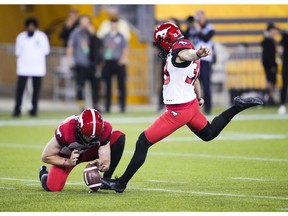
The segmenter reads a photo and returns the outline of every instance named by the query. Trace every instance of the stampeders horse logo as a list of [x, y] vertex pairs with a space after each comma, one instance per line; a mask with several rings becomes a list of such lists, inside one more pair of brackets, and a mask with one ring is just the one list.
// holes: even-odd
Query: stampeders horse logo
[[175, 117], [180, 113], [174, 112], [176, 111], [171, 111], [171, 114]]
[[157, 39], [159, 35], [161, 38], [165, 38], [167, 33], [167, 32], [171, 27], [164, 29], [156, 33], [156, 37]]
[[179, 41], [179, 44], [183, 46], [185, 46], [189, 43], [184, 41], [183, 41]]

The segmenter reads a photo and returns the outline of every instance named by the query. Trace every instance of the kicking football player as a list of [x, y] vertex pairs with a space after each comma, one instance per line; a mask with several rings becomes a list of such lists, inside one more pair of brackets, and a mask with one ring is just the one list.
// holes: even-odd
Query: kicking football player
[[164, 23], [156, 28], [154, 35], [154, 43], [161, 49], [160, 53], [166, 57], [166, 64], [164, 68], [164, 76], [163, 95], [166, 106], [166, 111], [146, 129], [140, 135], [136, 144], [136, 148], [133, 156], [124, 174], [119, 178], [113, 179], [103, 178], [101, 182], [106, 188], [114, 190], [120, 193], [124, 191], [129, 181], [145, 161], [148, 150], [151, 146], [168, 136], [179, 128], [185, 125], [200, 138], [205, 141], [209, 141], [217, 137], [224, 128], [236, 114], [250, 107], [263, 104], [262, 99], [250, 97], [248, 98], [238, 97], [234, 98], [234, 105], [219, 115], [215, 117], [210, 124], [206, 118], [200, 111], [199, 106], [203, 105], [204, 101], [201, 97], [200, 88], [198, 77], [200, 76], [199, 71], [200, 64], [199, 59], [210, 54], [210, 50], [201, 47], [197, 51], [189, 41], [184, 39], [178, 27], [171, 23]]
[[111, 123], [104, 121], [100, 113], [94, 109], [86, 109], [79, 115], [74, 115], [68, 118], [55, 130], [55, 134], [45, 147], [42, 156], [42, 161], [52, 165], [49, 172], [46, 166], [41, 166], [39, 176], [42, 187], [47, 191], [60, 191], [63, 189], [69, 174], [75, 166], [82, 162], [88, 162], [95, 163], [102, 173], [104, 172], [103, 177], [110, 179], [122, 156], [125, 143], [125, 134], [118, 130], [112, 131]]

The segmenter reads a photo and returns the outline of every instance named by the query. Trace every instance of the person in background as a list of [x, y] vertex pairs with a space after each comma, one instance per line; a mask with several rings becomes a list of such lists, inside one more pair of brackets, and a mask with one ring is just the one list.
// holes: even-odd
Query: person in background
[[286, 104], [287, 96], [288, 78], [288, 29], [285, 30], [287, 31], [283, 31], [281, 32], [282, 36], [281, 42], [280, 42], [283, 48], [282, 63], [282, 82], [281, 95], [280, 106], [278, 110], [278, 113], [281, 114], [285, 114], [286, 112]]
[[[103, 66], [103, 41], [99, 38], [97, 37], [95, 33], [95, 29], [93, 25], [90, 25], [88, 29], [88, 30], [90, 34], [90, 58], [92, 70], [94, 71], [95, 75], [95, 83], [96, 89], [94, 93], [95, 95], [95, 99], [96, 103], [99, 103], [100, 98], [100, 94], [101, 90], [100, 91], [101, 81], [101, 73]], [[97, 106], [98, 111], [102, 112], [99, 110], [99, 106]]]
[[[71, 34], [68, 41], [67, 52], [67, 59], [74, 59], [74, 68], [76, 72], [76, 92], [77, 102], [82, 111], [85, 107], [84, 99], [85, 81], [89, 80], [91, 84], [93, 107], [99, 111], [98, 102], [99, 97], [98, 86], [99, 82], [97, 82], [95, 74], [95, 63], [98, 62], [95, 57], [99, 56], [95, 51], [96, 45], [91, 51], [91, 41], [93, 41], [93, 38], [91, 38], [91, 20], [89, 16], [85, 15], [80, 17], [79, 25]], [[93, 52], [93, 55], [90, 53]]]
[[265, 99], [267, 105], [276, 105], [275, 101], [274, 96], [276, 82], [277, 68], [277, 64], [276, 60], [277, 46], [276, 41], [275, 39], [278, 33], [278, 29], [276, 27], [273, 23], [269, 23], [268, 22], [266, 31], [264, 33], [264, 38], [262, 42], [261, 41], [262, 53], [262, 64], [264, 68], [265, 72], [267, 85], [268, 93], [268, 98]]
[[127, 42], [129, 42], [131, 37], [129, 24], [124, 20], [119, 17], [119, 12], [117, 6], [110, 6], [108, 9], [108, 19], [104, 20], [100, 25], [97, 32], [97, 36], [102, 39], [103, 39], [104, 36], [111, 32], [111, 27], [110, 20], [113, 19], [115, 20], [116, 18], [118, 21], [118, 27], [119, 31], [124, 37]]
[[206, 47], [211, 50], [212, 54], [203, 58], [201, 58], [200, 75], [199, 79], [204, 91], [204, 110], [205, 114], [211, 114], [212, 106], [211, 82], [212, 69], [212, 65], [215, 58], [214, 47], [214, 43], [212, 39], [215, 34], [215, 31], [212, 25], [208, 21], [206, 16], [203, 10], [198, 10], [193, 17], [191, 16], [187, 18], [188, 24], [188, 29], [184, 34], [186, 39], [187, 39], [194, 45], [197, 50], [201, 47]]
[[195, 45], [196, 43], [195, 39], [197, 35], [196, 29], [195, 26], [195, 20], [194, 16], [188, 16], [186, 20], [186, 24], [187, 28], [185, 32], [183, 34], [185, 39], [188, 39], [191, 43]]
[[117, 75], [118, 92], [119, 98], [120, 112], [123, 113], [125, 112], [126, 104], [126, 66], [128, 62], [128, 45], [123, 34], [120, 33], [119, 28], [119, 21], [117, 17], [116, 17], [110, 19], [111, 31], [103, 37], [103, 52], [104, 64], [102, 73], [102, 77], [106, 85], [106, 96], [105, 111], [109, 114], [111, 103], [112, 79], [113, 75]]
[[69, 13], [61, 30], [59, 35], [60, 37], [63, 41], [63, 46], [66, 47], [67, 47], [68, 40], [71, 33], [78, 25], [79, 23], [79, 13], [77, 9], [73, 8], [72, 8]]
[[20, 33], [16, 38], [15, 53], [17, 60], [17, 72], [18, 78], [16, 90], [16, 101], [13, 113], [13, 117], [19, 117], [21, 114], [21, 107], [22, 103], [23, 93], [25, 89], [28, 78], [31, 77], [33, 82], [32, 107], [29, 114], [33, 117], [37, 116], [38, 110], [38, 103], [41, 86], [42, 79], [46, 74], [46, 57], [50, 51], [50, 47], [48, 38], [46, 34], [38, 29], [38, 23], [37, 19], [33, 18], [28, 18], [25, 22], [26, 31]]

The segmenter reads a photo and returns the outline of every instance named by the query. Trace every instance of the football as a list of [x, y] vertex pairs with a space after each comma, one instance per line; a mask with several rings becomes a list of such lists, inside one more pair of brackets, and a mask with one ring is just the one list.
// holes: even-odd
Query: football
[[83, 173], [84, 177], [84, 181], [87, 186], [92, 190], [95, 192], [97, 192], [100, 187], [101, 183], [101, 174], [98, 168], [98, 167], [93, 164], [88, 163], [85, 168]]

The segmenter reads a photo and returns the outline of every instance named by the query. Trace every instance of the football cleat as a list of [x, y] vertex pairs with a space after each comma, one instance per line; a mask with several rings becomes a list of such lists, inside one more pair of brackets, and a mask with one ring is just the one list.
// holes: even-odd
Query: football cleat
[[246, 109], [251, 107], [259, 105], [263, 105], [264, 104], [262, 99], [258, 97], [249, 97], [245, 98], [240, 96], [238, 96], [234, 98], [234, 105], [243, 108], [241, 109]]
[[[101, 179], [101, 185], [100, 188], [101, 190], [111, 190], [111, 188], [105, 184], [103, 184]], [[104, 179], [107, 179], [107, 178], [104, 178]], [[103, 178], [102, 178], [103, 179]]]
[[39, 172], [39, 179], [41, 182], [41, 178], [44, 174], [48, 174], [48, 168], [45, 166], [41, 166]]
[[113, 190], [119, 193], [121, 193], [126, 189], [126, 185], [124, 186], [120, 184], [119, 179], [112, 179], [106, 178], [102, 178], [101, 180], [101, 184], [102, 183], [100, 188], [103, 187], [104, 189], [104, 186], [106, 190]]

